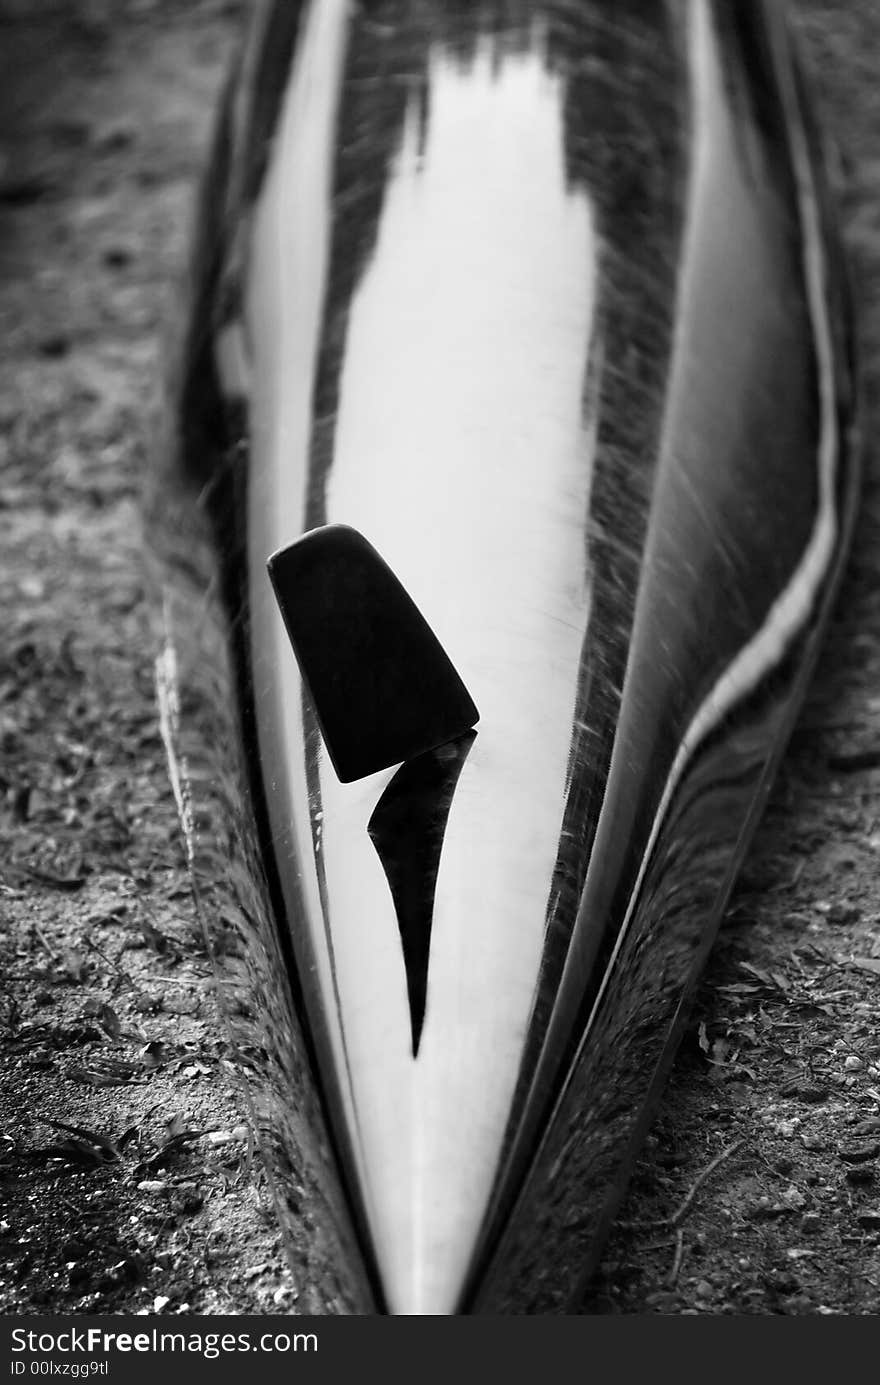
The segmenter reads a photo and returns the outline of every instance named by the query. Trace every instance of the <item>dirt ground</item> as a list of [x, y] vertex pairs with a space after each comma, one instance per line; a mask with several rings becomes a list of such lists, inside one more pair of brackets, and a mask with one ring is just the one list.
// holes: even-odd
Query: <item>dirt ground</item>
[[[0, 654], [0, 1298], [3, 1313], [328, 1313], [342, 1310], [330, 1292], [286, 1256], [215, 1003], [209, 963], [195, 915], [154, 703], [154, 617], [142, 573], [139, 494], [152, 440], [150, 406], [215, 91], [248, 5], [237, 0], [0, 0], [0, 603], [5, 631]], [[872, 0], [798, 0], [794, 9], [826, 117], [844, 149], [844, 221], [854, 268], [864, 371], [865, 497], [852, 562], [820, 669], [707, 975], [673, 1077], [585, 1313], [871, 1314], [880, 1311], [880, 796], [880, 401], [880, 104], [875, 100], [880, 11]]]

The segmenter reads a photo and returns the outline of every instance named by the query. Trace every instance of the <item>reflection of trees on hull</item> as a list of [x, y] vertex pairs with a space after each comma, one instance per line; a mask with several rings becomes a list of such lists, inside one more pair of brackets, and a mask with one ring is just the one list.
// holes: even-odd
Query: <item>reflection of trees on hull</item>
[[[514, 1312], [524, 1303], [535, 1313], [572, 1311], [597, 1265], [598, 1254], [625, 1189], [625, 1179], [641, 1143], [675, 1053], [688, 1002], [712, 944], [748, 835], [743, 824], [753, 824], [792, 720], [792, 693], [803, 676], [803, 661], [815, 653], [815, 634], [798, 646], [772, 683], [702, 748], [669, 808], [608, 984], [591, 1019], [587, 1006], [577, 1033], [589, 1028], [535, 1163], [524, 1184], [512, 1234], [501, 1233], [488, 1278], [476, 1288], [476, 1312]], [[550, 1244], [555, 1249], [552, 1258], [542, 1252]]]

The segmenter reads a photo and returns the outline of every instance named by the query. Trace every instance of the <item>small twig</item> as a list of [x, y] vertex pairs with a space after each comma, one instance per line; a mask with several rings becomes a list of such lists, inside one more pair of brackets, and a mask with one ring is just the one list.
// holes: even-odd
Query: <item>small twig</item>
[[740, 1139], [724, 1149], [703, 1169], [694, 1181], [683, 1200], [670, 1216], [650, 1221], [618, 1222], [619, 1229], [633, 1231], [675, 1229], [681, 1224], [687, 1215], [698, 1191], [719, 1166], [740, 1149], [745, 1141]]
[[757, 1152], [756, 1157], [766, 1170], [768, 1174], [779, 1182], [783, 1183], [788, 1187], [796, 1187], [802, 1194], [805, 1190], [792, 1181], [791, 1171], [787, 1174], [780, 1172], [769, 1160], [763, 1153]]
[[739, 1139], [723, 1150], [704, 1168], [694, 1181], [684, 1199], [668, 1220], [668, 1224], [673, 1228], [679, 1227], [690, 1209], [696, 1194], [718, 1167], [742, 1147], [744, 1140]]
[[37, 937], [45, 949], [53, 963], [58, 962], [58, 955], [46, 937], [38, 923], [34, 922], [32, 926]]
[[680, 1228], [676, 1230], [675, 1243], [675, 1250], [672, 1264], [668, 1278], [668, 1285], [671, 1289], [676, 1285], [679, 1275], [682, 1263], [684, 1250], [684, 1237], [683, 1232]]
[[788, 879], [783, 881], [777, 888], [779, 890], [791, 890], [795, 888], [799, 882], [805, 870], [807, 863], [807, 857], [802, 857], [796, 864]]
[[89, 936], [84, 934], [81, 939], [82, 945], [96, 953], [107, 965], [117, 972], [120, 979], [128, 985], [138, 996], [147, 994], [122, 965], [111, 957], [96, 943]]

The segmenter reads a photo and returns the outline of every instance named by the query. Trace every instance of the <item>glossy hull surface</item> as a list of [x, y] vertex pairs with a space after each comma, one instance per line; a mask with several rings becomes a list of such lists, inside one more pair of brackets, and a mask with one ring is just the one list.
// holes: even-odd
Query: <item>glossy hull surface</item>
[[[183, 409], [184, 433], [197, 450], [212, 409], [227, 410], [230, 483], [221, 520], [235, 589], [246, 602], [245, 691], [256, 732], [272, 851], [343, 1166], [390, 1312], [559, 1311], [591, 1262], [671, 1053], [687, 993], [700, 969], [807, 674], [846, 538], [852, 491], [846, 444], [849, 381], [841, 295], [811, 130], [777, 10], [756, 5], [750, 25], [712, 0], [659, 4], [317, 2], [264, 7], [227, 107], [207, 223]], [[425, 617], [479, 708], [481, 718], [449, 777], [404, 765], [406, 810], [377, 841], [375, 812], [400, 785], [398, 765], [345, 784], [335, 774], [265, 571], [269, 556], [320, 525], [351, 525], [375, 546]], [[417, 821], [433, 843], [419, 923], [409, 923], [395, 879], [427, 858], [407, 825]], [[416, 1027], [412, 956], [425, 964]]]

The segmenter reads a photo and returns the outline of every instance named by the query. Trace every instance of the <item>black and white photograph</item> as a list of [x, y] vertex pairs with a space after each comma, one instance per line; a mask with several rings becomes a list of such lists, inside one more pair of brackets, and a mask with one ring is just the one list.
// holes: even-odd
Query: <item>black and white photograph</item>
[[285, 1319], [341, 1317], [874, 1316], [880, 1307], [880, 5], [855, 0], [0, 0], [0, 1315], [24, 1329], [46, 1319], [156, 1320], [171, 1331], [266, 1318], [266, 1353], [314, 1346]]

